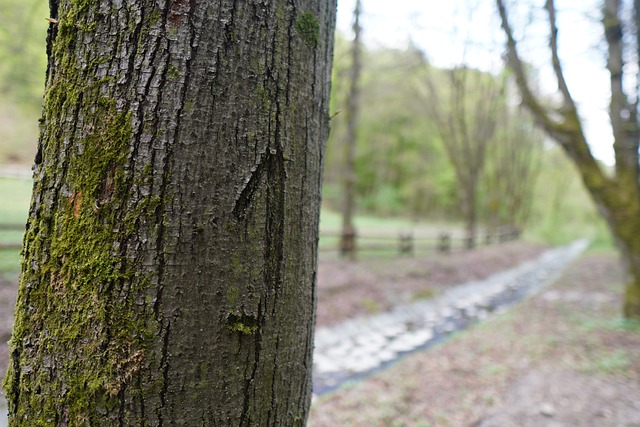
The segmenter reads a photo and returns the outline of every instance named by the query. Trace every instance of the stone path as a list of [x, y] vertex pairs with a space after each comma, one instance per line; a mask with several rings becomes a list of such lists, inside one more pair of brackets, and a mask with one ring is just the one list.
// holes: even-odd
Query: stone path
[[[391, 311], [369, 317], [350, 320], [331, 328], [319, 328], [316, 332], [314, 359], [314, 395], [330, 392], [346, 382], [356, 380], [383, 368], [409, 353], [432, 345], [454, 331], [463, 329], [473, 323], [477, 322], [533, 293], [555, 280], [568, 264], [587, 248], [589, 242], [581, 240], [565, 246], [547, 251], [538, 258], [480, 281], [471, 282], [454, 287], [440, 296], [398, 307]], [[0, 427], [7, 427], [6, 402], [0, 397]]]
[[454, 331], [460, 330], [487, 317], [492, 313], [504, 309], [555, 280], [569, 263], [587, 248], [589, 241], [581, 240], [565, 246], [549, 250], [538, 258], [492, 276], [484, 280], [472, 282], [457, 286], [437, 297], [398, 307], [391, 311], [369, 317], [350, 320], [330, 328], [320, 328], [316, 332], [314, 359], [314, 394], [319, 395], [332, 391], [346, 382], [361, 378], [383, 368], [408, 353], [433, 345]]

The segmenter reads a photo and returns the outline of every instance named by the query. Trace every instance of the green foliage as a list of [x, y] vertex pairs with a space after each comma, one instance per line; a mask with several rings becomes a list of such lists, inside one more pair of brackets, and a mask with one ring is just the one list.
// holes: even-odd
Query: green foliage
[[0, 142], [0, 164], [7, 163], [29, 164], [33, 160], [38, 132], [37, 120], [40, 115], [46, 68], [46, 56], [45, 41], [48, 24], [44, 18], [49, 16], [48, 3], [42, 0], [0, 0]]
[[[416, 93], [416, 77], [425, 60], [417, 50], [407, 49], [366, 49], [363, 53], [363, 72], [361, 86], [361, 102], [363, 106], [360, 118], [356, 165], [357, 173], [358, 210], [379, 215], [436, 220], [443, 218], [458, 220], [458, 190], [454, 172], [446, 157], [443, 144]], [[0, 0], [0, 17], [4, 18], [0, 32], [0, 82], [4, 83], [0, 93], [0, 163], [31, 164], [35, 151], [46, 63], [45, 34], [48, 24], [44, 19], [48, 14], [46, 2], [31, 0], [24, 2]], [[606, 225], [599, 217], [570, 164], [556, 148], [546, 148], [539, 183], [534, 195], [527, 236], [536, 240], [561, 243], [586, 235], [591, 238], [595, 247], [610, 247], [611, 243]], [[325, 159], [325, 179], [323, 198], [326, 206], [338, 210], [342, 200], [341, 162], [346, 128], [346, 99], [350, 61], [350, 42], [340, 33], [336, 35], [331, 102], [332, 129]], [[317, 42], [317, 20], [311, 12], [300, 13], [295, 25], [295, 32], [312, 48]], [[481, 203], [487, 203], [492, 195], [483, 189], [479, 195]], [[446, 86], [445, 75], [435, 71], [438, 86]], [[72, 37], [72, 28], [61, 24], [59, 31]]]
[[534, 202], [530, 221], [532, 226], [527, 230], [526, 236], [531, 239], [556, 244], [561, 244], [582, 237], [589, 237], [592, 242], [591, 248], [603, 249], [612, 247], [612, 241], [605, 222], [598, 213], [588, 193], [585, 189], [575, 168], [571, 162], [559, 148], [554, 146], [545, 148], [543, 155], [538, 183], [534, 192]]
[[[449, 184], [453, 182], [451, 171], [443, 160], [442, 148], [431, 122], [427, 120], [415, 99], [415, 88], [410, 78], [416, 66], [423, 58], [414, 50], [365, 50], [363, 54], [363, 68], [361, 80], [361, 105], [356, 152], [357, 189], [359, 209], [385, 215], [444, 215], [444, 211], [451, 209], [451, 200], [455, 200], [455, 185], [435, 185], [434, 180]], [[348, 90], [348, 75], [350, 67], [349, 42], [340, 34], [336, 34], [331, 105], [332, 114], [337, 114], [331, 119], [332, 130], [327, 148], [325, 171], [325, 184], [331, 187], [331, 191], [325, 193], [325, 202], [336, 209], [341, 204], [341, 192], [333, 190], [340, 187], [342, 181], [341, 170], [344, 151], [343, 142], [346, 137], [346, 97]]]
[[40, 0], [27, 0], [18, 2], [13, 0], [0, 0], [0, 54], [0, 92], [24, 108], [39, 110], [44, 85], [45, 71], [46, 66], [45, 41], [46, 30], [49, 25], [45, 19], [49, 15], [47, 2]]
[[[425, 59], [411, 47], [405, 50], [365, 49], [363, 53], [363, 71], [361, 83], [361, 111], [356, 152], [357, 197], [358, 211], [385, 216], [389, 215], [434, 220], [444, 218], [456, 220], [460, 218], [458, 203], [459, 188], [454, 170], [445, 153], [445, 146], [424, 107], [424, 100], [416, 96], [421, 80], [420, 71]], [[526, 237], [539, 241], [558, 244], [582, 237], [590, 237], [595, 248], [606, 248], [611, 246], [608, 230], [596, 211], [573, 166], [555, 146], [541, 148], [540, 135], [518, 116], [499, 120], [495, 138], [508, 139], [511, 132], [516, 134], [515, 144], [499, 151], [490, 149], [478, 196], [484, 226], [515, 220], [520, 225], [525, 224]], [[337, 33], [334, 61], [331, 105], [332, 129], [326, 153], [323, 198], [326, 207], [340, 211], [342, 200], [342, 162], [346, 129], [346, 99], [350, 61], [350, 42]], [[505, 168], [523, 174], [512, 166], [523, 158], [534, 157], [540, 161], [526, 172], [540, 180], [536, 186], [514, 193], [514, 179], [506, 175]], [[436, 87], [448, 87], [446, 71], [434, 69], [432, 73]], [[537, 140], [526, 142], [537, 146], [522, 150], [523, 137]], [[441, 96], [447, 98], [446, 88]], [[514, 214], [519, 205], [521, 212]]]

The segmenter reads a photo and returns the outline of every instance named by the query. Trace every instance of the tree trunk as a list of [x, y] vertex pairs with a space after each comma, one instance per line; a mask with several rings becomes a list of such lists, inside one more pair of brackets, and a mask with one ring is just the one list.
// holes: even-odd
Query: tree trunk
[[636, 189], [624, 189], [619, 186], [615, 192], [610, 189], [603, 194], [594, 196], [601, 213], [606, 220], [616, 245], [620, 252], [623, 264], [627, 273], [627, 282], [625, 286], [625, 293], [623, 311], [625, 317], [630, 318], [640, 319], [640, 200], [634, 194]]
[[458, 188], [458, 202], [466, 233], [465, 239], [467, 249], [475, 248], [479, 213], [478, 194], [486, 164], [487, 154], [495, 139], [495, 132], [499, 109], [504, 101], [502, 96], [504, 82], [489, 74], [472, 69], [465, 65], [455, 67], [447, 72], [449, 81], [448, 93], [436, 85], [437, 81], [431, 67], [427, 65], [426, 86], [428, 96], [425, 100], [424, 104], [435, 123], [448, 159], [453, 168]]
[[[496, 0], [507, 42], [509, 63], [513, 71], [525, 105], [531, 110], [537, 121], [549, 135], [556, 140], [577, 167], [583, 182], [606, 221], [619, 250], [629, 276], [626, 287], [623, 311], [626, 317], [640, 319], [640, 167], [639, 160], [640, 138], [640, 123], [638, 123], [637, 104], [630, 104], [623, 85], [624, 77], [625, 26], [621, 20], [621, 2], [617, 0], [604, 0], [602, 21], [608, 54], [607, 67], [610, 77], [611, 96], [609, 110], [614, 139], [615, 173], [612, 177], [605, 173], [590, 151], [576, 106], [568, 88], [558, 54], [556, 12], [553, 0], [547, 0], [545, 4], [549, 19], [549, 50], [562, 102], [562, 108], [553, 110], [546, 107], [532, 91], [507, 16], [507, 10], [503, 0]], [[638, 21], [638, 3], [634, 1], [634, 20]], [[640, 86], [640, 73], [635, 74], [636, 84]], [[636, 51], [640, 51], [640, 46], [635, 46]]]
[[353, 25], [354, 37], [351, 52], [352, 61], [350, 73], [350, 88], [347, 100], [347, 135], [344, 150], [344, 185], [343, 218], [341, 241], [341, 255], [354, 260], [356, 254], [356, 231], [353, 218], [355, 209], [356, 189], [356, 176], [355, 155], [359, 114], [359, 104], [360, 92], [359, 88], [361, 69], [361, 28], [360, 24], [361, 4], [360, 0], [356, 0]]
[[48, 42], [49, 64], [32, 202], [24, 242], [22, 270], [11, 349], [11, 364], [5, 382], [11, 426], [212, 425], [304, 425], [310, 401], [317, 241], [322, 159], [328, 130], [328, 102], [335, 8], [334, 0], [280, 0], [263, 3], [222, 0], [94, 1], [53, 0], [51, 6], [52, 23]]

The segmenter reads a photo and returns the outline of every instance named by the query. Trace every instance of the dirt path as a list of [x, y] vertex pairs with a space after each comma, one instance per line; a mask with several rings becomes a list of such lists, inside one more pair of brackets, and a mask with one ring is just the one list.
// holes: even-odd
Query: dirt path
[[512, 267], [526, 260], [534, 258], [541, 254], [546, 247], [520, 241], [495, 246], [483, 247], [473, 251], [460, 251], [445, 255], [437, 254], [413, 258], [368, 259], [353, 262], [340, 260], [320, 261], [318, 276], [318, 303], [317, 326], [323, 327], [340, 323], [346, 319], [374, 314], [388, 310], [394, 306], [408, 303], [438, 294], [453, 285], [486, 278], [492, 274]]
[[640, 325], [627, 323], [619, 318], [622, 276], [617, 260], [613, 255], [588, 255], [576, 262], [556, 284], [512, 310], [457, 336], [432, 350], [408, 356], [389, 369], [314, 402], [309, 426], [480, 426], [484, 427], [535, 426], [591, 426], [595, 427], [640, 426]]

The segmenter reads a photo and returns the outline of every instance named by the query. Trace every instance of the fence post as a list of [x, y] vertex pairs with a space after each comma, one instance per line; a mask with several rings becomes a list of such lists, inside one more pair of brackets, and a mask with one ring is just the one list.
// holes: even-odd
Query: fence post
[[438, 251], [444, 253], [449, 253], [451, 249], [451, 237], [449, 233], [443, 233], [439, 235]]
[[500, 227], [497, 231], [497, 239], [499, 244], [505, 243], [507, 240], [508, 242], [508, 234], [507, 230], [503, 227]]
[[521, 230], [518, 226], [514, 226], [513, 229], [513, 240], [519, 240], [521, 236]]
[[400, 252], [400, 255], [413, 255], [414, 250], [414, 246], [413, 235], [411, 232], [400, 233], [400, 244], [399, 248]]
[[468, 250], [474, 249], [475, 245], [475, 236], [472, 234], [468, 234], [465, 238], [465, 248]]
[[340, 248], [340, 252], [343, 257], [350, 259], [355, 259], [356, 251], [356, 233], [354, 229], [348, 229], [342, 233], [341, 237]]
[[491, 231], [487, 231], [486, 235], [485, 236], [485, 245], [490, 246], [492, 242], [492, 237]]

